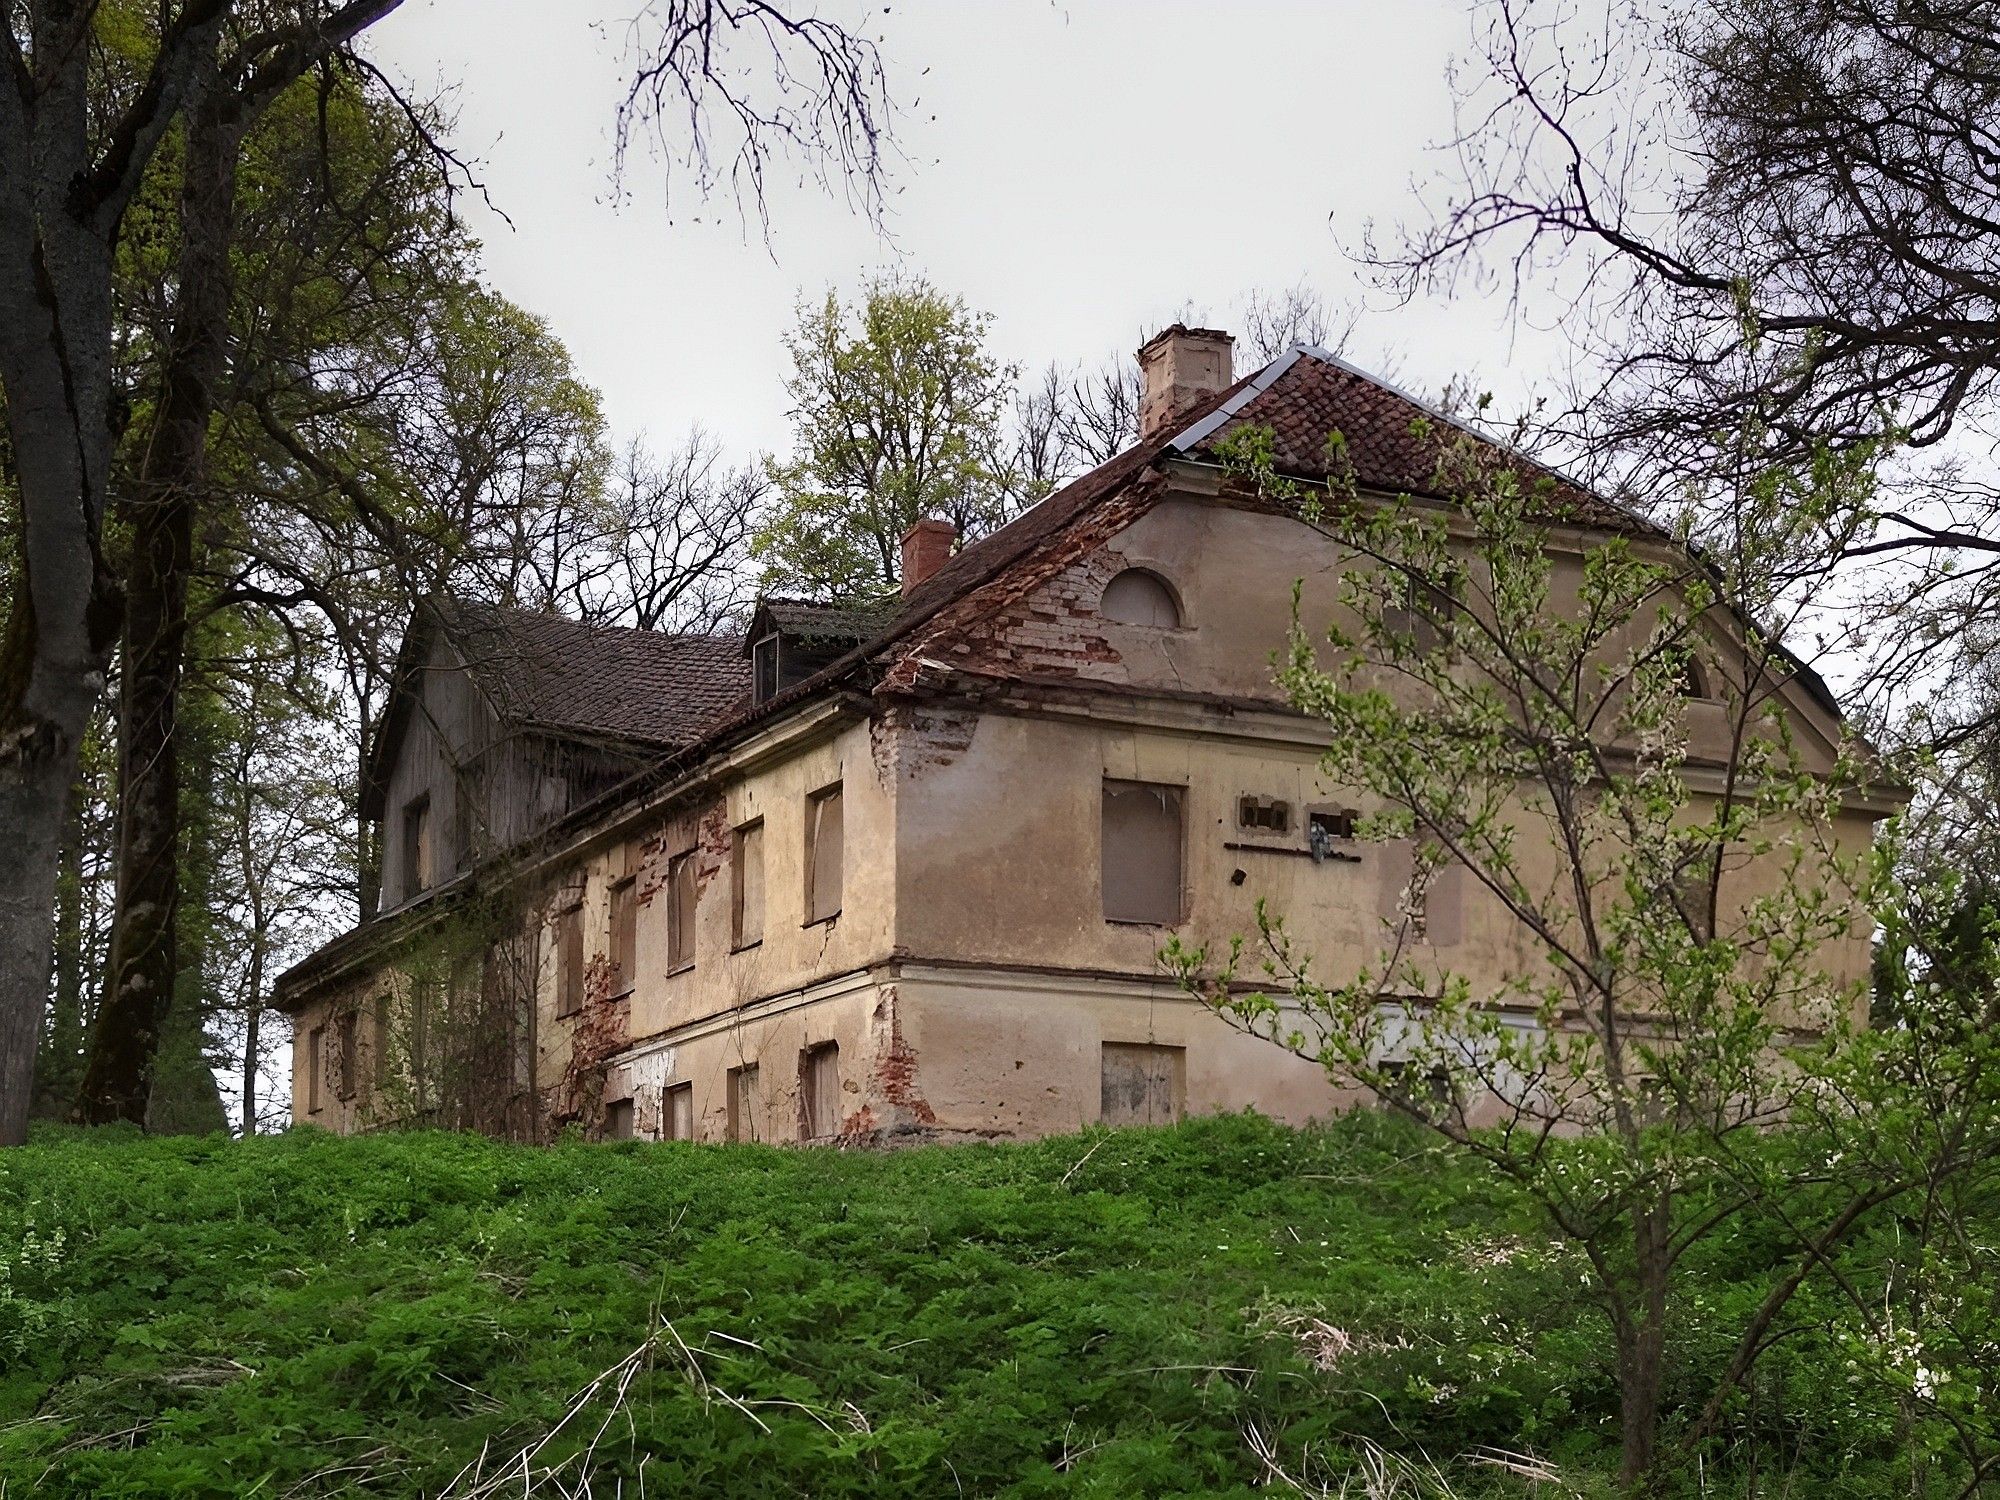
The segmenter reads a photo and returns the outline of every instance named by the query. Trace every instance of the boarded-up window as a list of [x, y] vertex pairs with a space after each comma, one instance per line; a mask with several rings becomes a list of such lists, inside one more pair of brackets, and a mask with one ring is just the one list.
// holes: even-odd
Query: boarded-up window
[[1434, 946], [1453, 946], [1463, 940], [1464, 912], [1469, 874], [1465, 866], [1454, 861], [1444, 865], [1433, 873], [1423, 901], [1423, 937]]
[[696, 882], [696, 852], [691, 850], [670, 859], [668, 867], [667, 883], [668, 927], [668, 966], [671, 971], [693, 965], [695, 953]]
[[308, 1032], [306, 1053], [307, 1097], [308, 1112], [319, 1113], [323, 1103], [322, 1097], [324, 1058], [324, 1027], [312, 1027]]
[[689, 1141], [694, 1140], [694, 1121], [691, 1083], [680, 1083], [667, 1088], [663, 1097], [662, 1126], [665, 1139]]
[[556, 921], [556, 948], [557, 972], [556, 1016], [560, 1018], [574, 1016], [582, 1010], [584, 989], [584, 957], [581, 906], [572, 906], [558, 914]]
[[611, 951], [611, 990], [613, 995], [627, 994], [633, 989], [636, 977], [636, 882], [631, 876], [609, 886], [609, 928]]
[[803, 1135], [806, 1140], [831, 1138], [840, 1132], [841, 1107], [838, 1043], [828, 1042], [807, 1048], [802, 1052], [800, 1069]]
[[836, 784], [813, 795], [808, 802], [805, 852], [807, 924], [835, 917], [841, 909], [843, 853], [843, 801], [841, 784]]
[[402, 888], [405, 899], [413, 897], [429, 887], [432, 881], [430, 799], [427, 793], [409, 800], [403, 808], [401, 834]]
[[634, 1138], [634, 1100], [628, 1099], [610, 1101], [605, 1107], [603, 1137], [609, 1140], [629, 1140]]
[[732, 856], [732, 947], [740, 950], [761, 943], [764, 929], [763, 823], [758, 820], [735, 829]]
[[730, 1069], [727, 1076], [727, 1130], [730, 1141], [751, 1141], [759, 1138], [759, 1068], [753, 1063]]
[[357, 1010], [349, 1009], [340, 1013], [336, 1019], [336, 1044], [337, 1094], [342, 1101], [351, 1100], [357, 1092], [359, 1076], [359, 1016]]
[[1106, 1124], [1167, 1124], [1182, 1118], [1185, 1096], [1185, 1050], [1176, 1046], [1104, 1042], [1102, 1046], [1101, 1071], [1101, 1117]]
[[1108, 921], [1172, 925], [1182, 921], [1183, 788], [1163, 785], [1107, 779], [1103, 785], [1101, 832], [1101, 877], [1103, 917]]

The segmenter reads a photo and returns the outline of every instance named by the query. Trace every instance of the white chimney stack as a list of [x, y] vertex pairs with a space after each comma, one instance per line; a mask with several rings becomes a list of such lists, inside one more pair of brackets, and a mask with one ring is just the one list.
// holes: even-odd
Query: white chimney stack
[[1159, 436], [1199, 401], [1233, 384], [1233, 337], [1223, 330], [1191, 329], [1177, 322], [1147, 341], [1137, 352], [1143, 380], [1138, 420], [1141, 440]]

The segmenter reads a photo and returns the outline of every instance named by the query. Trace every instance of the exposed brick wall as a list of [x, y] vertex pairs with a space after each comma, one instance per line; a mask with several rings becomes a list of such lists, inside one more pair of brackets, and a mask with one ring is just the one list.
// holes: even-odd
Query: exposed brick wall
[[1114, 678], [1122, 659], [1104, 634], [1097, 608], [1105, 583], [1126, 565], [1105, 543], [1154, 506], [1164, 489], [1163, 481], [1141, 482], [1092, 509], [1022, 563], [943, 610], [904, 643], [883, 677], [880, 690], [889, 696], [921, 691], [929, 674], [924, 658], [979, 675]]
[[980, 715], [974, 710], [897, 702], [891, 704], [870, 723], [870, 753], [879, 784], [886, 786], [921, 777], [926, 771], [951, 765], [970, 748], [978, 727]]
[[917, 1054], [904, 1037], [899, 1022], [897, 989], [892, 985], [883, 987], [869, 1019], [871, 1061], [868, 1084], [862, 1091], [865, 1102], [842, 1118], [842, 1138], [858, 1143], [892, 1144], [899, 1138], [927, 1138], [935, 1129], [938, 1118], [917, 1084]]

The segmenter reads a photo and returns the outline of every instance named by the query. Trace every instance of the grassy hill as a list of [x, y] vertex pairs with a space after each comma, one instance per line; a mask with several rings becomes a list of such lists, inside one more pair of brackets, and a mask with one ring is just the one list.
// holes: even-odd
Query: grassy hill
[[[1487, 1178], [1391, 1122], [1364, 1114], [1303, 1134], [1247, 1116], [1009, 1146], [932, 1148], [892, 1154], [641, 1144], [530, 1149], [441, 1134], [337, 1140], [311, 1131], [241, 1143], [54, 1131], [0, 1160], [0, 1494], [18, 1496], [582, 1494], [967, 1495], [1262, 1493], [1280, 1470], [1319, 1492], [1549, 1496], [1604, 1493], [1616, 1437], [1605, 1341], [1575, 1268]], [[1789, 1464], [1809, 1466], [1816, 1500], [1875, 1494], [1887, 1448], [1799, 1340], [1787, 1376]], [[1533, 1453], [1565, 1476], [1538, 1484], [1492, 1452]], [[1717, 1266], [1700, 1295], [1721, 1314], [1731, 1305], [1729, 1267]], [[1705, 1494], [1739, 1493], [1727, 1467], [1709, 1466]], [[1709, 1357], [1693, 1340], [1675, 1377]]]

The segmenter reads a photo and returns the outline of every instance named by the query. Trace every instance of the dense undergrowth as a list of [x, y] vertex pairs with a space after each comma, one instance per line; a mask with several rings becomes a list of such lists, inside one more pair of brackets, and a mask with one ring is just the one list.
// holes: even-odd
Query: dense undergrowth
[[[1245, 1116], [1011, 1146], [930, 1148], [891, 1154], [646, 1144], [522, 1148], [446, 1134], [334, 1139], [312, 1131], [241, 1143], [55, 1131], [0, 1159], [0, 1494], [19, 1496], [578, 1494], [969, 1495], [1252, 1493], [1294, 1478], [1316, 1493], [1398, 1457], [1468, 1495], [1607, 1495], [1617, 1440], [1608, 1344], [1575, 1266], [1488, 1177], [1392, 1121], [1363, 1114], [1304, 1133]], [[1767, 1488], [1829, 1499], [1887, 1494], [1897, 1441], [1890, 1414], [1858, 1411], [1831, 1350], [1801, 1336], [1775, 1358], [1765, 1385], [1783, 1418], [1767, 1442], [1739, 1437], [1675, 1483], [1689, 1494], [1741, 1495], [1753, 1467]], [[1684, 1402], [1723, 1349], [1760, 1257], [1749, 1236], [1695, 1277], [1671, 1378]]]

